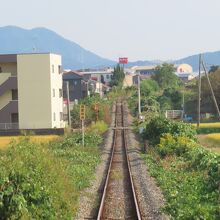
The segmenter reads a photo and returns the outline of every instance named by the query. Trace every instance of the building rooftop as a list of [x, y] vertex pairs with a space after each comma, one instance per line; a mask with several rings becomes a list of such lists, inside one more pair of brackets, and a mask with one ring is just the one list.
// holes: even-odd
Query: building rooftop
[[38, 55], [43, 54], [53, 54], [61, 56], [58, 54], [57, 54], [49, 52], [44, 52], [42, 53], [26, 53], [10, 54], [0, 54], [0, 61], [1, 63], [6, 62], [17, 62], [17, 55], [33, 55], [40, 54]]

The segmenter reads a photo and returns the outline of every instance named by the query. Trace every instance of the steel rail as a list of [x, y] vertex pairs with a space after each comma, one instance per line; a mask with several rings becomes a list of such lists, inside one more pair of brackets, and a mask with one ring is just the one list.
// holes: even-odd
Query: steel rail
[[[101, 220], [102, 212], [103, 212], [104, 204], [106, 196], [107, 189], [110, 175], [112, 165], [113, 157], [115, 151], [116, 139], [116, 130], [114, 130], [113, 138], [112, 149], [110, 160], [110, 161], [109, 165], [106, 179], [101, 201], [98, 214], [97, 219], [97, 220]], [[117, 104], [116, 102], [115, 117], [115, 129], [117, 126]]]
[[[128, 154], [127, 146], [127, 142], [126, 135], [127, 131], [125, 128], [123, 131], [123, 135], [125, 150], [126, 157], [126, 161], [129, 173], [129, 178], [132, 189], [132, 192], [135, 205], [136, 211], [137, 216], [138, 220], [142, 220], [138, 202], [136, 193], [134, 184], [133, 177], [132, 175], [130, 162]], [[122, 107], [122, 124], [124, 127], [124, 113], [123, 104]]]
[[[117, 120], [118, 106], [116, 103], [115, 120], [115, 125], [113, 137], [112, 149], [111, 156], [110, 160], [104, 188], [101, 201], [99, 208], [97, 219], [100, 220], [102, 219], [103, 210], [105, 202], [105, 200], [107, 192], [112, 165], [113, 157], [115, 152], [116, 140]], [[132, 191], [132, 196], [134, 201], [135, 207], [135, 212], [137, 216], [137, 219], [140, 220], [142, 219], [141, 216], [140, 212], [137, 198], [133, 181], [133, 178], [131, 172], [131, 168], [129, 160], [129, 158], [127, 150], [127, 146], [126, 133], [126, 129], [122, 129], [123, 132], [122, 135], [124, 146], [126, 157], [126, 162], [129, 174], [129, 181], [131, 185]], [[120, 107], [121, 105], [121, 112], [122, 122], [122, 126], [124, 126], [124, 111], [123, 106], [121, 101]]]

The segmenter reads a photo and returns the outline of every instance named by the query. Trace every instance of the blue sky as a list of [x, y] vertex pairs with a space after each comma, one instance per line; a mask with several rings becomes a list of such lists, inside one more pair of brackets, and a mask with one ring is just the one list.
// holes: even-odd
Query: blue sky
[[77, 43], [85, 48], [106, 58], [115, 59], [120, 56], [128, 56], [130, 60], [146, 60], [161, 59], [165, 60], [179, 58], [201, 52], [220, 50], [220, 30], [219, 26], [220, 18], [220, 0], [36, 0], [18, 0], [20, 1], [9, 0], [5, 1], [1, 0], [0, 26], [13, 25], [19, 26], [24, 28], [45, 27], [53, 30], [64, 37]]

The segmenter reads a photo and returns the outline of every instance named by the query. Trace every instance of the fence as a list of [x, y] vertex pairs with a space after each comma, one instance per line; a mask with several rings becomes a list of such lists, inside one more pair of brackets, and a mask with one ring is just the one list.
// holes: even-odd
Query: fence
[[19, 124], [17, 123], [0, 123], [0, 130], [10, 130], [19, 129]]
[[166, 118], [173, 119], [182, 119], [183, 117], [183, 111], [181, 110], [167, 110], [165, 114]]

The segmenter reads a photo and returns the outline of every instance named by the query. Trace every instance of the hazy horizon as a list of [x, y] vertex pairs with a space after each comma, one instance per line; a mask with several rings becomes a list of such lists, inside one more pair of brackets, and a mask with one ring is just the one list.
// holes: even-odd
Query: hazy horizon
[[37, 0], [39, 1], [22, 0], [15, 2], [10, 0], [1, 4], [1, 16], [0, 25], [1, 27], [10, 25], [28, 29], [39, 27], [44, 27], [49, 29], [69, 40], [73, 41], [88, 50], [108, 59], [115, 60], [121, 56], [127, 56], [130, 61], [143, 60], [173, 60], [196, 54], [203, 52], [211, 52], [220, 50], [219, 40], [220, 32], [217, 28], [220, 15], [218, 11], [220, 8], [220, 2], [216, 0], [186, 0], [182, 3], [175, 0], [168, 0], [164, 2], [163, 0], [113, 0], [109, 1], [97, 0], [90, 1], [86, 0], [63, 0], [62, 2], [57, 0]]

